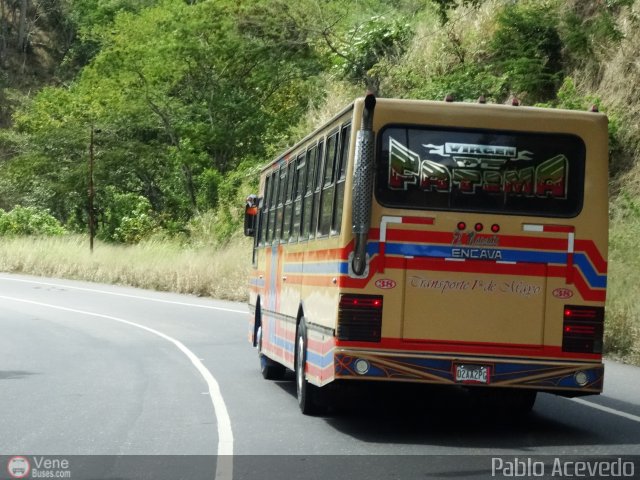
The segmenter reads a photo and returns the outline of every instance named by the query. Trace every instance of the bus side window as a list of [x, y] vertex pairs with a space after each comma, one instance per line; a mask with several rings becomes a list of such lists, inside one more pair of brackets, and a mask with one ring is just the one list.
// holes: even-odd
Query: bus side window
[[314, 178], [314, 189], [312, 205], [312, 211], [310, 221], [310, 238], [315, 238], [317, 233], [318, 222], [321, 190], [322, 186], [322, 179], [324, 151], [324, 140], [321, 140], [318, 145], [317, 161], [316, 162]]
[[276, 242], [280, 241], [282, 230], [283, 213], [284, 205], [284, 201], [286, 190], [287, 170], [286, 165], [281, 165], [279, 172], [278, 192], [277, 201], [277, 205], [275, 213], [275, 227], [273, 240]]
[[325, 165], [322, 186], [322, 193], [320, 205], [320, 210], [318, 232], [318, 236], [328, 236], [331, 229], [331, 225], [334, 196], [334, 169], [338, 144], [338, 131], [327, 139], [327, 148], [324, 165]]
[[275, 230], [275, 224], [277, 201], [278, 192], [279, 184], [279, 179], [280, 173], [278, 169], [272, 173], [271, 178], [271, 193], [269, 197], [269, 210], [268, 215], [267, 238], [267, 244], [272, 244], [274, 238]]
[[310, 227], [313, 214], [313, 200], [314, 184], [317, 162], [317, 153], [318, 149], [316, 145], [314, 145], [307, 150], [306, 158], [307, 172], [303, 206], [302, 234], [301, 232], [300, 240], [308, 240], [310, 237]]
[[259, 247], [265, 245], [266, 233], [267, 229], [266, 227], [268, 216], [268, 202], [271, 186], [271, 177], [267, 176], [265, 180], [265, 188], [263, 192], [262, 205], [259, 211], [259, 226], [257, 244]]
[[293, 218], [291, 232], [289, 240], [291, 242], [296, 242], [300, 238], [303, 219], [304, 214], [303, 209], [303, 196], [305, 192], [306, 184], [306, 160], [305, 151], [296, 158], [296, 173], [294, 185], [293, 201], [294, 203], [292, 215]]
[[290, 238], [292, 221], [292, 200], [295, 176], [295, 167], [296, 163], [293, 159], [287, 166], [287, 175], [283, 214], [283, 223], [281, 239], [282, 242], [288, 242]]
[[341, 230], [346, 174], [349, 153], [349, 149], [351, 138], [351, 125], [346, 125], [342, 127], [341, 133], [338, 163], [336, 167], [336, 178], [335, 197], [332, 223], [331, 234], [339, 234]]

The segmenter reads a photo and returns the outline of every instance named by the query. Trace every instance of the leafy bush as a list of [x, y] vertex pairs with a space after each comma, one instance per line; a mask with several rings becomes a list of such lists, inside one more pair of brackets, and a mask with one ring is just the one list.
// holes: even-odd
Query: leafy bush
[[608, 0], [604, 2], [582, 2], [565, 12], [562, 21], [562, 35], [566, 50], [573, 61], [584, 62], [592, 62], [594, 54], [606, 52], [615, 44], [620, 42], [625, 36], [617, 24], [616, 17], [622, 7], [631, 7], [635, 0]]
[[404, 52], [412, 32], [409, 24], [399, 20], [389, 20], [382, 16], [374, 16], [363, 25], [355, 27], [348, 32], [347, 37], [351, 40], [341, 51], [337, 52], [335, 57], [338, 68], [344, 77], [353, 82], [368, 81], [371, 69], [386, 57], [391, 56], [400, 57]]
[[532, 102], [553, 98], [560, 83], [562, 68], [562, 42], [558, 30], [556, 9], [545, 2], [541, 4], [529, 2], [508, 4], [497, 15], [497, 29], [490, 43], [490, 51], [499, 73], [505, 76], [507, 86], [511, 92]]
[[5, 236], [30, 235], [52, 236], [57, 235], [64, 235], [66, 231], [59, 221], [50, 214], [48, 210], [37, 207], [27, 207], [17, 206], [9, 212], [0, 209], [0, 235]]
[[137, 243], [153, 234], [159, 226], [156, 218], [152, 214], [151, 204], [147, 198], [133, 193], [125, 193], [119, 192], [113, 187], [107, 187], [99, 202], [101, 206], [99, 210], [100, 222], [98, 233], [98, 237], [104, 240], [133, 244]]

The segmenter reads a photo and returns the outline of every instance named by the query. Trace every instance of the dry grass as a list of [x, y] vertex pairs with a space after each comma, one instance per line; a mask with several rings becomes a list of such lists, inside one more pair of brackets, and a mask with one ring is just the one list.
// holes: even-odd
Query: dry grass
[[164, 242], [149, 242], [134, 246], [125, 246], [96, 243], [94, 253], [90, 254], [88, 239], [79, 235], [53, 238], [26, 238], [0, 239], [0, 270], [6, 272], [23, 273], [42, 276], [84, 280], [94, 282], [125, 285], [149, 289], [191, 294], [229, 300], [244, 301], [247, 297], [247, 282], [250, 266], [251, 250], [250, 243], [243, 239], [236, 239], [227, 246], [215, 250], [211, 247], [187, 248]]
[[637, 253], [637, 240], [640, 235], [640, 221], [632, 222], [617, 218], [612, 221], [610, 232], [610, 247], [608, 277], [607, 304], [605, 338], [605, 346], [607, 353], [630, 363], [640, 364], [640, 305], [637, 300], [640, 292], [640, 258]]

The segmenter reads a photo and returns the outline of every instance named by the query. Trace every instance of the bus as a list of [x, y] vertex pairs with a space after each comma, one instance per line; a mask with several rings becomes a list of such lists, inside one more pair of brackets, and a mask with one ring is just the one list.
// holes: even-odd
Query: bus
[[503, 399], [505, 404], [524, 412], [532, 409], [538, 391], [569, 397], [602, 393], [604, 369], [602, 359], [608, 235], [608, 119], [594, 108], [588, 112], [481, 103], [387, 99], [368, 95], [353, 102], [332, 119], [267, 165], [260, 174], [259, 192], [248, 199], [245, 216], [245, 234], [253, 237], [253, 267], [249, 283], [250, 341], [258, 351], [262, 375], [268, 379], [281, 379], [289, 369], [295, 373], [298, 404], [304, 415], [318, 411], [324, 392], [361, 381], [426, 383], [457, 387]]

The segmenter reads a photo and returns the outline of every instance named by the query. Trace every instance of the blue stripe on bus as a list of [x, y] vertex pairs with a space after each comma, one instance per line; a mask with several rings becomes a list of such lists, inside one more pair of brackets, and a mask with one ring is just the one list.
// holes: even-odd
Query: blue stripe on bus
[[309, 274], [348, 274], [348, 263], [344, 260], [339, 262], [321, 262], [315, 263], [311, 262], [303, 264], [301, 263], [294, 263], [286, 264], [283, 269], [285, 273], [293, 274], [297, 273], [300, 274], [304, 273]]
[[[333, 351], [329, 351], [325, 356], [307, 349], [307, 361], [321, 368], [324, 368], [333, 364]], [[275, 334], [270, 332], [269, 339], [271, 344], [283, 349], [290, 353], [294, 353], [295, 344]]]
[[598, 274], [595, 270], [587, 255], [583, 253], [574, 254], [574, 262], [580, 269], [590, 285], [594, 288], [606, 288], [607, 282], [607, 274]]
[[[499, 250], [501, 254], [501, 260], [505, 261], [564, 265], [567, 261], [567, 252], [552, 252], [527, 250], [493, 249], [476, 247], [483, 250]], [[392, 255], [441, 258], [453, 258], [452, 252], [453, 248], [476, 248], [465, 246], [456, 247], [435, 245], [422, 245], [398, 243], [387, 243], [385, 247], [385, 253]], [[283, 269], [285, 273], [294, 274], [340, 274], [344, 275], [349, 274], [348, 261], [334, 261], [333, 262], [297, 263], [286, 264]], [[574, 264], [579, 268], [589, 285], [593, 288], [606, 288], [607, 282], [607, 275], [598, 273], [594, 268], [587, 255], [583, 253], [575, 253], [574, 258]], [[379, 242], [370, 242], [367, 247], [367, 254], [372, 257], [379, 252]]]
[[312, 364], [321, 368], [324, 368], [333, 364], [334, 359], [333, 350], [324, 355], [319, 354], [309, 350], [307, 350], [307, 361]]
[[[523, 250], [497, 249], [484, 249], [478, 246], [478, 249], [487, 250], [499, 250], [501, 253], [501, 260], [506, 261], [534, 263], [555, 264], [567, 264], [567, 252], [554, 252]], [[466, 246], [458, 247], [447, 247], [435, 245], [418, 245], [394, 243], [387, 243], [384, 251], [388, 254], [411, 256], [443, 258], [453, 258], [452, 252], [453, 248], [475, 248]], [[585, 253], [576, 253], [574, 256], [574, 263], [581, 271], [585, 278], [592, 288], [605, 288], [607, 283], [607, 275], [597, 273]], [[377, 251], [377, 242], [375, 251]]]
[[500, 251], [501, 255], [500, 260], [507, 261], [515, 261], [531, 263], [560, 264], [566, 264], [567, 258], [566, 252], [552, 252], [521, 250], [513, 250], [463, 246], [458, 247], [431, 245], [417, 245], [392, 243], [386, 245], [385, 249], [386, 253], [390, 254], [412, 256], [444, 258], [454, 258], [452, 252], [454, 249], [477, 250], [483, 250], [495, 252]]

